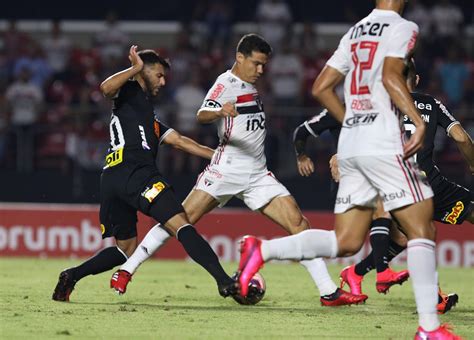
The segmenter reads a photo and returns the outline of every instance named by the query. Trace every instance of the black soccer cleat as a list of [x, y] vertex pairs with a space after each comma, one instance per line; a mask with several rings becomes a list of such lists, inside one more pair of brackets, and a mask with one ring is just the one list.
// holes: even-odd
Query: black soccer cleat
[[438, 314], [444, 314], [452, 309], [458, 302], [459, 298], [457, 294], [456, 293], [448, 294], [444, 294], [443, 292], [439, 291], [438, 298], [438, 302], [439, 300], [437, 307]]
[[229, 296], [234, 296], [238, 294], [239, 294], [239, 289], [238, 282], [233, 280], [230, 283], [221, 285], [218, 285], [218, 290], [220, 295], [225, 298]]
[[53, 292], [52, 299], [56, 301], [60, 301], [69, 302], [69, 297], [73, 290], [77, 281], [72, 278], [72, 273], [71, 269], [66, 269], [60, 273], [58, 282]]

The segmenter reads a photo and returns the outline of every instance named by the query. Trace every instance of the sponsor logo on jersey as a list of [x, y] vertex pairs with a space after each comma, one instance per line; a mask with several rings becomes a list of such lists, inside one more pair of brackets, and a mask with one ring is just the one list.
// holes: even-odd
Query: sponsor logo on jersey
[[435, 102], [439, 107], [444, 114], [452, 121], [456, 121], [456, 119], [451, 114], [443, 103], [435, 98], [432, 98], [436, 101]]
[[222, 84], [220, 83], [216, 85], [213, 91], [209, 97], [209, 99], [214, 100], [218, 98], [223, 92], [225, 90], [225, 86]]
[[362, 125], [369, 125], [373, 123], [377, 117], [379, 113], [369, 113], [367, 114], [354, 114], [354, 116], [347, 119], [346, 119], [345, 123], [346, 127], [350, 128]]
[[350, 39], [356, 39], [362, 36], [368, 35], [371, 36], [381, 36], [383, 33], [385, 28], [390, 26], [390, 24], [386, 23], [376, 23], [378, 22], [372, 23], [367, 21], [367, 22], [361, 24], [357, 26], [354, 26], [351, 33]]
[[165, 185], [163, 182], [159, 181], [159, 182], [154, 183], [151, 188], [147, 187], [146, 188], [142, 193], [141, 196], [145, 197], [150, 203], [161, 193], [166, 186]]
[[109, 168], [115, 166], [119, 164], [123, 161], [123, 148], [121, 148], [119, 149], [106, 155], [105, 162], [106, 164], [104, 168]]
[[367, 99], [359, 100], [355, 99], [353, 101], [352, 100], [351, 109], [358, 110], [372, 110], [373, 108], [373, 106], [370, 100], [371, 99]]
[[249, 120], [248, 118], [246, 126], [246, 131], [253, 131], [261, 129], [265, 129], [265, 118], [263, 115], [259, 115], [258, 118], [250, 118], [252, 116], [249, 116]]
[[141, 144], [143, 149], [148, 150], [150, 150], [151, 149], [147, 142], [145, 133], [144, 128], [142, 125], [139, 125], [139, 129], [141, 138], [142, 138], [142, 142]]
[[393, 200], [402, 198], [406, 196], [406, 193], [403, 189], [402, 191], [393, 193], [384, 194], [383, 196], [383, 200], [384, 202], [388, 202]]
[[419, 102], [415, 100], [414, 103], [417, 108], [421, 110], [427, 110], [432, 111], [432, 105], [429, 103], [425, 103]]
[[336, 204], [351, 204], [351, 197], [350, 195], [346, 197], [337, 197], [336, 200]]
[[221, 107], [221, 103], [220, 105], [217, 101], [214, 100], [209, 99], [205, 100], [204, 106], [210, 108], [219, 108]]
[[462, 201], [458, 201], [454, 207], [452, 207], [452, 209], [450, 213], [445, 217], [444, 221], [449, 223], [452, 224], [456, 224], [459, 217], [464, 210], [465, 207]]
[[[430, 115], [425, 114], [421, 114], [421, 116], [422, 120], [426, 123], [429, 123], [430, 121]], [[405, 123], [406, 122], [408, 121], [412, 122], [411, 121], [407, 115], [404, 115], [403, 119]]]

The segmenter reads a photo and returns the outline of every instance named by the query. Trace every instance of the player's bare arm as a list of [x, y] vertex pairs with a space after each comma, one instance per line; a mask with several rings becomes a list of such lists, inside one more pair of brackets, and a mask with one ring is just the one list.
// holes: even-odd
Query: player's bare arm
[[187, 153], [201, 157], [207, 159], [212, 159], [213, 154], [214, 150], [206, 146], [200, 144], [188, 137], [182, 135], [178, 132], [174, 130], [165, 136], [163, 142]]
[[121, 87], [131, 78], [132, 78], [142, 70], [144, 66], [143, 62], [137, 52], [137, 45], [131, 45], [129, 52], [129, 59], [131, 63], [131, 67], [116, 73], [103, 81], [100, 86], [100, 89], [103, 95], [108, 98], [112, 98], [115, 97]]
[[312, 93], [313, 97], [319, 101], [323, 107], [325, 107], [338, 121], [342, 123], [344, 118], [345, 113], [345, 109], [343, 103], [337, 95], [335, 91], [336, 86], [342, 81], [343, 81], [345, 76], [336, 69], [326, 65], [315, 81], [312, 88]]
[[449, 136], [454, 139], [461, 153], [465, 159], [469, 167], [472, 174], [474, 174], [474, 147], [472, 139], [469, 135], [460, 124], [455, 124], [449, 131]]
[[197, 118], [199, 122], [203, 124], [210, 123], [211, 123], [220, 118], [227, 117], [235, 117], [239, 114], [238, 113], [233, 102], [227, 102], [218, 110], [199, 110], [197, 114]]
[[416, 127], [416, 131], [411, 136], [408, 142], [404, 146], [404, 155], [405, 159], [412, 156], [422, 147], [426, 128], [419, 112], [414, 105], [413, 100], [407, 87], [403, 72], [405, 64], [402, 58], [386, 57], [384, 61], [382, 76], [382, 81], [384, 86], [389, 94], [392, 101], [402, 112], [407, 115]]

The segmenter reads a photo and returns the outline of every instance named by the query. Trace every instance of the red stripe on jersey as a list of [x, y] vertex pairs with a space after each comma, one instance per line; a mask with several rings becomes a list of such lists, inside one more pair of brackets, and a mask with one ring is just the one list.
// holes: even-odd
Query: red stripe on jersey
[[396, 157], [402, 171], [403, 172], [408, 184], [414, 200], [414, 202], [418, 202], [418, 200], [417, 200], [414, 192], [409, 179], [405, 170], [400, 160], [398, 154]]
[[254, 93], [250, 94], [247, 94], [239, 96], [237, 96], [237, 99], [236, 104], [243, 103], [245, 103], [255, 101], [255, 99], [258, 94], [259, 93]]

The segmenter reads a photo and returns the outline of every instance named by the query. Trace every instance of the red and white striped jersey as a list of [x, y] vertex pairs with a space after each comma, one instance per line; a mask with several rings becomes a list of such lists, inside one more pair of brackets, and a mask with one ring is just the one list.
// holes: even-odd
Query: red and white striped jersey
[[220, 140], [219, 145], [216, 149], [211, 164], [223, 165], [228, 164], [236, 165], [240, 169], [244, 169], [251, 173], [261, 171], [266, 169], [266, 159], [264, 151], [264, 144], [266, 133], [264, 109], [257, 90], [253, 84], [244, 81], [239, 78], [229, 70], [219, 76], [216, 81], [207, 94], [200, 110], [212, 111], [214, 110], [218, 111], [225, 103], [229, 102], [234, 103], [239, 115], [235, 117], [229, 117], [221, 118], [217, 121], [218, 135]]
[[392, 102], [390, 97], [382, 82], [382, 74], [385, 58], [390, 57], [405, 59], [410, 55], [414, 49], [418, 33], [418, 27], [415, 23], [405, 20], [396, 11], [375, 9], [366, 17], [352, 27], [343, 37], [337, 50], [326, 64], [336, 69], [346, 76], [344, 86], [344, 91], [346, 110], [338, 145], [338, 158], [347, 158], [355, 156], [403, 154], [403, 147], [401, 114]]

